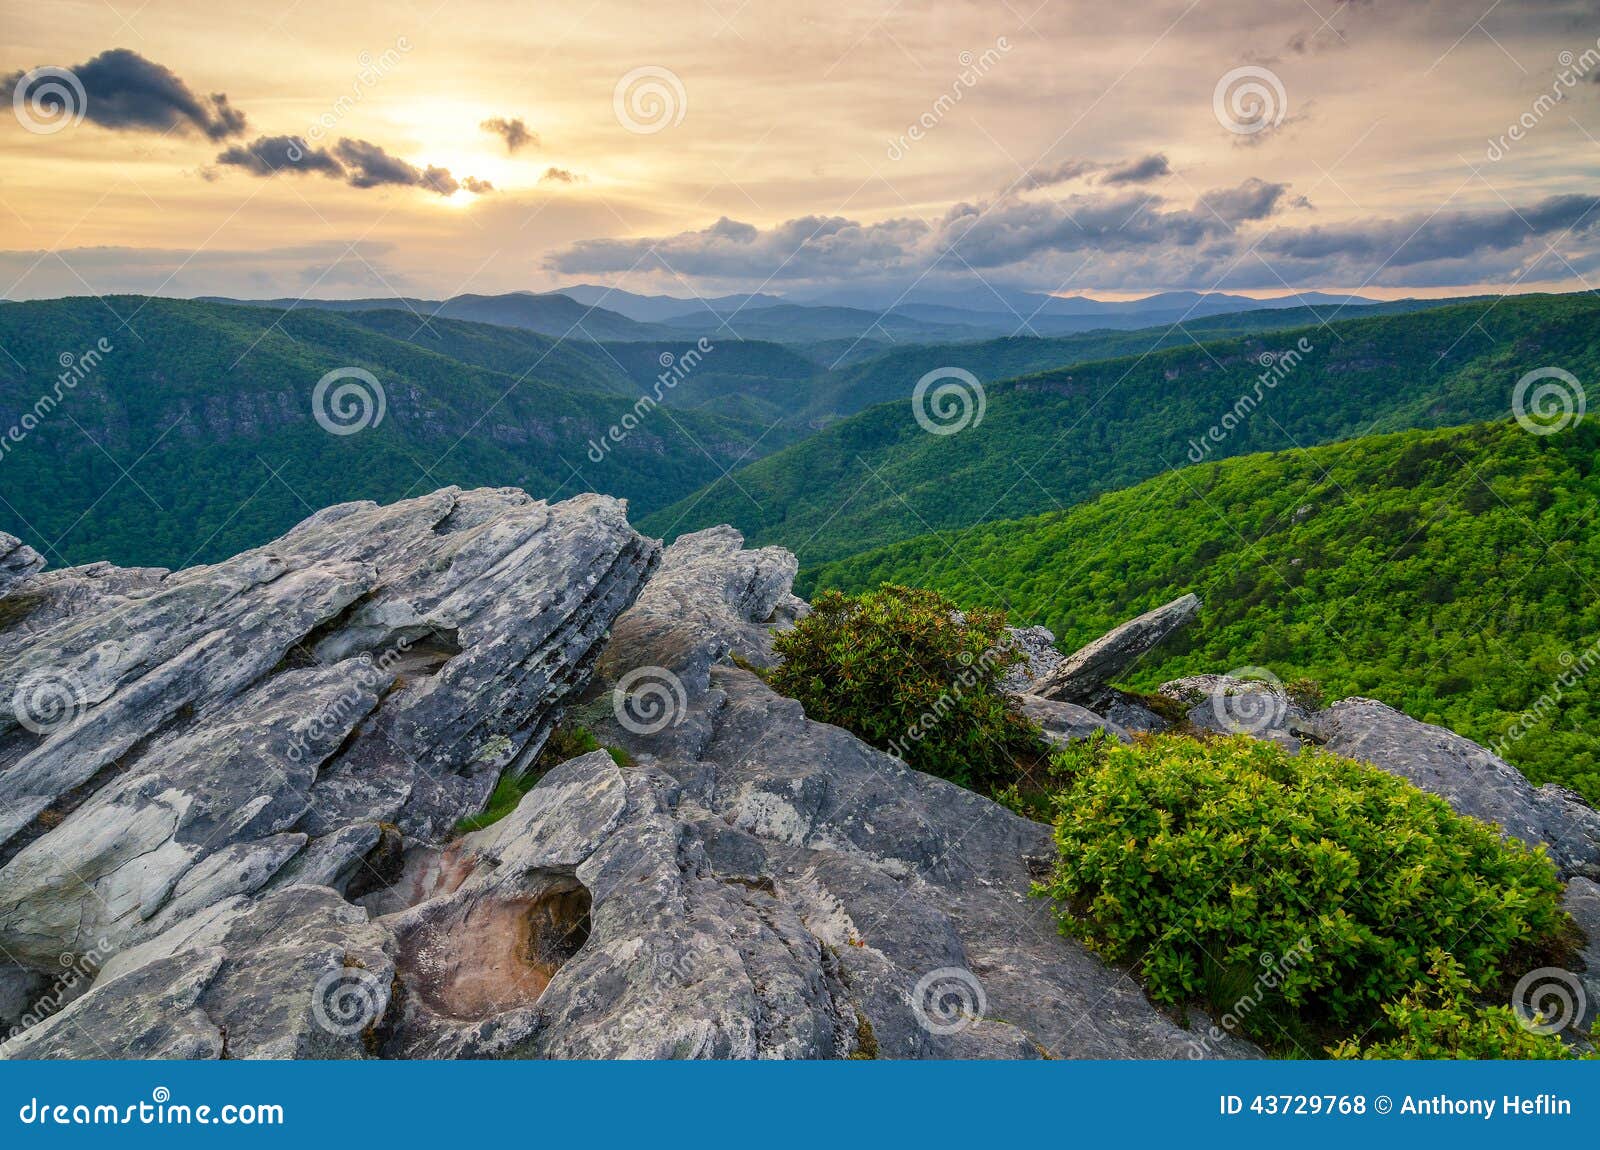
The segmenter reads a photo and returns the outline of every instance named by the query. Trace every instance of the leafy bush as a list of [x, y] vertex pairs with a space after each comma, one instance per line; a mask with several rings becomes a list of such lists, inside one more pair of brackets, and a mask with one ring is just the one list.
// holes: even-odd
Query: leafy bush
[[1484, 984], [1513, 951], [1555, 946], [1568, 921], [1559, 906], [1560, 885], [1551, 862], [1483, 822], [1457, 815], [1440, 799], [1377, 769], [1307, 747], [1297, 755], [1245, 736], [1204, 741], [1165, 735], [1135, 745], [1107, 744], [1065, 751], [1057, 766], [1072, 780], [1056, 798], [1058, 869], [1038, 891], [1057, 899], [1060, 924], [1110, 960], [1136, 964], [1153, 998], [1176, 1005], [1202, 996], [1234, 972], [1275, 968], [1272, 1000], [1311, 1024], [1347, 1025], [1375, 1020], [1381, 1005], [1422, 976], [1436, 947], [1453, 952], [1465, 978]]
[[995, 790], [1016, 778], [1020, 763], [1036, 758], [1041, 746], [1038, 731], [997, 686], [1005, 670], [1023, 659], [1019, 652], [998, 649], [1005, 635], [1005, 614], [982, 609], [961, 616], [950, 601], [933, 592], [889, 585], [855, 598], [829, 591], [816, 599], [808, 616], [774, 641], [783, 663], [768, 676], [774, 688], [800, 701], [810, 718], [845, 728], [871, 744], [895, 754], [915, 768], [978, 789]]
[[1461, 965], [1443, 950], [1432, 951], [1429, 981], [1418, 981], [1401, 1001], [1383, 1006], [1387, 1036], [1363, 1046], [1352, 1038], [1330, 1049], [1335, 1059], [1384, 1059], [1439, 1060], [1445, 1059], [1536, 1060], [1593, 1059], [1600, 1056], [1591, 1051], [1580, 1055], [1557, 1037], [1530, 1031], [1509, 1007], [1476, 1003], [1477, 987], [1464, 975]]

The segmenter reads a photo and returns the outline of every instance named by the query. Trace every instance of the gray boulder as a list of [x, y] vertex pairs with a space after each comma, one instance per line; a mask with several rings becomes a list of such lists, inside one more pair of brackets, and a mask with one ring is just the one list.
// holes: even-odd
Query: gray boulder
[[1519, 771], [1482, 746], [1443, 728], [1423, 723], [1375, 700], [1352, 696], [1303, 721], [1305, 731], [1331, 751], [1371, 763], [1447, 800], [1457, 811], [1500, 825], [1507, 833], [1527, 843], [1548, 845], [1550, 856], [1563, 875], [1600, 878], [1600, 815], [1573, 793], [1551, 784], [1536, 788]]
[[1251, 678], [1238, 675], [1201, 674], [1167, 682], [1160, 686], [1158, 693], [1188, 706], [1187, 721], [1196, 729], [1221, 734], [1244, 734], [1275, 742], [1295, 752], [1303, 745], [1300, 736], [1308, 718], [1306, 709], [1290, 697], [1275, 677], [1262, 671], [1261, 677]]
[[[1575, 1024], [1572, 1028], [1580, 1034], [1588, 1034], [1600, 1021], [1600, 885], [1588, 878], [1576, 877], [1570, 880], [1564, 895], [1563, 906], [1586, 936], [1586, 943], [1579, 956], [1585, 969], [1574, 974], [1582, 993], [1583, 1011], [1574, 1013]], [[1581, 1000], [1575, 995], [1573, 1000], [1575, 1004]]]
[[1102, 730], [1118, 741], [1131, 742], [1131, 734], [1119, 724], [1076, 704], [1060, 702], [1026, 694], [1019, 697], [1020, 707], [1023, 714], [1039, 726], [1050, 743], [1061, 745], [1089, 738], [1096, 730]]
[[1049, 677], [1064, 661], [1064, 657], [1055, 647], [1055, 634], [1041, 625], [1021, 628], [1007, 628], [1008, 640], [1004, 647], [1022, 653], [1025, 661], [1008, 668], [1001, 681], [1001, 689], [1016, 694], [1031, 693], [1034, 684]]
[[1197, 617], [1201, 603], [1196, 595], [1188, 594], [1120, 625], [1067, 658], [1049, 674], [1031, 686], [1031, 692], [1045, 698], [1093, 706], [1107, 685], [1126, 675], [1144, 656]]

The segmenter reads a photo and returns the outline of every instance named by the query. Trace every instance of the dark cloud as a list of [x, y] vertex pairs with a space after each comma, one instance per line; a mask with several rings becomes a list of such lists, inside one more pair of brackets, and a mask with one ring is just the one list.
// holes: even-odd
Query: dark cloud
[[1386, 266], [1401, 267], [1432, 262], [1459, 260], [1490, 252], [1514, 251], [1529, 241], [1558, 232], [1592, 236], [1600, 227], [1600, 199], [1590, 195], [1569, 194], [1549, 197], [1531, 206], [1413, 215], [1393, 220], [1368, 220], [1275, 233], [1263, 240], [1262, 251], [1297, 260], [1382, 261]]
[[[197, 96], [182, 79], [169, 69], [127, 49], [111, 49], [69, 69], [83, 87], [85, 119], [112, 130], [163, 132], [194, 129], [216, 141], [245, 131], [246, 117], [231, 106], [225, 94], [214, 93], [206, 97]], [[20, 71], [0, 79], [0, 99], [11, 100], [25, 73]]]
[[1156, 153], [1112, 166], [1099, 177], [1099, 182], [1111, 185], [1143, 183], [1172, 175], [1169, 159], [1164, 154]]
[[346, 180], [352, 187], [369, 188], [388, 186], [403, 186], [420, 187], [444, 196], [452, 195], [462, 186], [447, 169], [435, 166], [420, 169], [403, 160], [388, 153], [380, 146], [364, 140], [344, 138], [334, 148], [335, 155], [346, 167]]
[[340, 140], [334, 149], [339, 159], [351, 168], [348, 180], [353, 187], [366, 188], [388, 185], [412, 186], [420, 182], [424, 175], [419, 169], [396, 157], [391, 156], [380, 146], [363, 140], [346, 138]]
[[1155, 196], [1105, 188], [1042, 202], [1012, 195], [985, 202], [959, 204], [930, 226], [917, 219], [895, 219], [869, 224], [837, 217], [804, 217], [764, 229], [724, 218], [707, 228], [659, 238], [590, 240], [574, 244], [547, 259], [549, 269], [567, 275], [667, 269], [732, 285], [780, 280], [819, 283], [919, 276], [951, 270], [961, 273], [1003, 271], [1009, 280], [1054, 286], [1090, 258], [1101, 287], [1259, 287], [1293, 283], [1476, 284], [1523, 274], [1530, 265], [1545, 261], [1545, 247], [1555, 242], [1572, 268], [1586, 268], [1591, 254], [1600, 262], [1600, 196], [1567, 194], [1510, 210], [1475, 209], [1291, 229], [1278, 220], [1284, 211], [1311, 206], [1284, 184], [1253, 178], [1234, 187], [1205, 192], [1188, 208]]
[[509, 153], [515, 153], [525, 146], [539, 147], [540, 142], [537, 133], [531, 132], [521, 118], [491, 118], [481, 122], [480, 129], [502, 137]]
[[446, 168], [435, 166], [420, 169], [386, 152], [381, 146], [365, 140], [344, 138], [330, 149], [312, 147], [301, 136], [261, 136], [250, 144], [232, 146], [217, 156], [216, 163], [236, 167], [262, 178], [282, 172], [301, 173], [317, 172], [331, 178], [343, 179], [350, 186], [364, 189], [391, 186], [418, 187], [446, 197], [463, 188], [478, 195], [493, 191], [492, 183], [469, 176], [459, 180]]
[[215, 160], [220, 164], [240, 167], [257, 176], [269, 176], [277, 172], [305, 173], [318, 172], [331, 177], [343, 177], [345, 168], [330, 151], [311, 146], [302, 137], [284, 136], [263, 136], [248, 144], [237, 144], [220, 153]]
[[571, 184], [583, 181], [582, 176], [570, 170], [552, 166], [548, 168], [542, 176], [540, 182], [557, 182]]
[[1055, 165], [1031, 172], [1019, 182], [1019, 186], [1035, 190], [1079, 180], [1094, 179], [1103, 184], [1116, 185], [1137, 184], [1172, 175], [1170, 164], [1165, 154], [1155, 153], [1131, 160], [1110, 164], [1082, 158], [1071, 158]]
[[1268, 182], [1252, 176], [1236, 188], [1211, 190], [1201, 196], [1196, 206], [1214, 213], [1222, 219], [1230, 223], [1263, 219], [1277, 210], [1281, 199], [1288, 189], [1288, 184]]
[[1086, 159], [1072, 158], [1051, 167], [1030, 171], [1019, 183], [1023, 186], [1034, 189], [1038, 189], [1069, 182], [1087, 177], [1100, 169], [1102, 165]]

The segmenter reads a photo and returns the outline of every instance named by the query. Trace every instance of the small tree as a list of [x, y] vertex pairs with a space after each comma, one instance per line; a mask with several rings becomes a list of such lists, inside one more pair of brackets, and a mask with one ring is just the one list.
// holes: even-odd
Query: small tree
[[774, 642], [783, 662], [769, 677], [774, 688], [800, 701], [811, 719], [838, 725], [921, 770], [978, 790], [993, 791], [1015, 780], [1020, 766], [1040, 753], [1040, 735], [998, 685], [1006, 670], [1025, 657], [1006, 646], [1005, 613], [981, 609], [962, 614], [938, 593], [888, 584], [855, 598], [831, 590], [818, 596], [808, 616]]

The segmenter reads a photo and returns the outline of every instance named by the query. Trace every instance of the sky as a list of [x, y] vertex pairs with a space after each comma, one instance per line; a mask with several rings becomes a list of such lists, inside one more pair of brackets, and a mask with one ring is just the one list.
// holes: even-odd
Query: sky
[[891, 292], [991, 284], [1117, 298], [1175, 289], [1358, 291], [1372, 297], [1587, 288], [1600, 274], [1600, 13], [1595, 0], [936, 0], [571, 0], [563, 4], [145, 0], [0, 1], [0, 298], [136, 292], [184, 296], [449, 296], [599, 283], [681, 296], [757, 290], [803, 299], [880, 285]]

